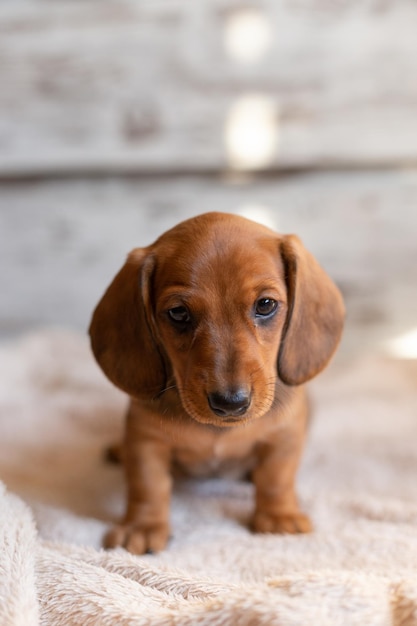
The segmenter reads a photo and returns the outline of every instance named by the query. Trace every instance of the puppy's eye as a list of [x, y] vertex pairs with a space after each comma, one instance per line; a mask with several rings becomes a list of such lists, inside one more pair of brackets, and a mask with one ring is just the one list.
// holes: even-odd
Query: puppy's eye
[[185, 324], [190, 322], [191, 318], [189, 312], [185, 306], [178, 306], [168, 310], [168, 315], [171, 320], [175, 322]]
[[257, 300], [255, 304], [255, 313], [256, 317], [268, 317], [272, 315], [276, 311], [278, 306], [278, 302], [271, 298], [262, 298]]

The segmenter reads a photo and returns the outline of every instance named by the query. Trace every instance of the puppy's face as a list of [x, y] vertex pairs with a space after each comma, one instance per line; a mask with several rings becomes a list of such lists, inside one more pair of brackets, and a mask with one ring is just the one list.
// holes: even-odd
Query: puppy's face
[[344, 308], [340, 292], [314, 258], [294, 235], [279, 235], [256, 223], [228, 214], [208, 213], [183, 222], [164, 234], [151, 246], [133, 250], [96, 307], [90, 327], [92, 348], [98, 362], [111, 381], [133, 397], [145, 401], [159, 398], [164, 412], [164, 391], [172, 374], [183, 408], [194, 419], [205, 424], [228, 426], [257, 418], [269, 411], [275, 398], [282, 405], [289, 386], [301, 385], [323, 370], [336, 348], [343, 328]]
[[225, 233], [220, 225], [206, 233], [203, 246], [200, 238], [190, 238], [185, 231], [182, 237], [177, 233], [174, 241], [165, 240], [159, 243], [165, 248], [163, 258], [157, 255], [152, 285], [154, 318], [160, 340], [171, 366], [183, 407], [190, 416], [199, 422], [221, 426], [230, 426], [260, 417], [270, 409], [274, 399], [277, 376], [277, 356], [287, 311], [287, 295], [282, 261], [278, 252], [278, 240], [262, 227], [249, 229], [242, 228], [230, 239], [230, 233]]

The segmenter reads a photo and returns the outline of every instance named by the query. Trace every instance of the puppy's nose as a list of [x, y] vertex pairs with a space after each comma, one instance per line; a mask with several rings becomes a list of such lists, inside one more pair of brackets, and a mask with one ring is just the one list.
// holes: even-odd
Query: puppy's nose
[[222, 417], [243, 415], [247, 410], [250, 404], [251, 399], [250, 394], [246, 389], [239, 389], [235, 391], [222, 393], [218, 392], [213, 392], [208, 394], [208, 400], [211, 410], [217, 415]]

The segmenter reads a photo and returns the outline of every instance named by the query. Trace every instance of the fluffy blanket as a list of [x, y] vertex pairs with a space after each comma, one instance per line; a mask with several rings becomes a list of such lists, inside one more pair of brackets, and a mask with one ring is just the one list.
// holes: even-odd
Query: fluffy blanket
[[312, 515], [316, 531], [308, 536], [253, 536], [246, 528], [254, 499], [251, 485], [224, 480], [186, 481], [177, 485], [173, 499], [172, 522], [174, 536], [166, 552], [136, 558], [122, 550], [106, 552], [99, 547], [105, 529], [123, 510], [124, 490], [121, 469], [103, 461], [103, 449], [120, 436], [126, 399], [103, 378], [91, 356], [86, 338], [66, 332], [38, 333], [0, 349], [0, 540], [0, 622], [1, 626], [136, 625], [219, 625], [409, 626], [417, 624], [417, 364], [369, 357], [349, 364], [336, 363], [311, 386], [316, 410], [299, 478], [299, 490], [304, 508]]

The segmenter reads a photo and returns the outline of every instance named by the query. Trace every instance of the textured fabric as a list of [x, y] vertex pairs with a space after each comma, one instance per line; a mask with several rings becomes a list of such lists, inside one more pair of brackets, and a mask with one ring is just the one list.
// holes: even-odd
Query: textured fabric
[[303, 536], [253, 536], [246, 528], [253, 504], [253, 487], [248, 483], [223, 480], [184, 481], [176, 486], [172, 507], [173, 537], [166, 552], [136, 558], [122, 550], [107, 553], [99, 548], [105, 528], [124, 510], [124, 485], [120, 468], [103, 461], [103, 450], [120, 436], [126, 399], [105, 380], [91, 357], [86, 338], [69, 333], [52, 331], [34, 335], [0, 349], [0, 477], [5, 485], [0, 488], [0, 626], [130, 625], [232, 625], [409, 626], [417, 624], [417, 364], [370, 357], [350, 364], [334, 364], [311, 385], [315, 413], [298, 482], [301, 502], [314, 521], [315, 533]]

